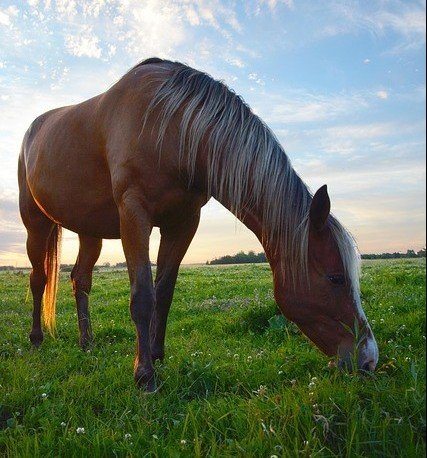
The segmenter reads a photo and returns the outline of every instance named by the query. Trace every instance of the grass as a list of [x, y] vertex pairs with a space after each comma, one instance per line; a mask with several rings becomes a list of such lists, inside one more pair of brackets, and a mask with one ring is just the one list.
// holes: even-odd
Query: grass
[[399, 261], [395, 262], [365, 262], [363, 269], [362, 287], [364, 307], [377, 338], [381, 354], [378, 371], [371, 377], [347, 374], [328, 367], [328, 361], [302, 336], [294, 325], [277, 316], [272, 294], [271, 276], [267, 265], [181, 268], [168, 328], [166, 361], [157, 368], [163, 384], [160, 393], [145, 396], [134, 387], [132, 375], [134, 343], [134, 329], [128, 313], [128, 282], [126, 272], [100, 272], [95, 275], [91, 301], [92, 319], [96, 342], [91, 352], [85, 353], [78, 348], [76, 313], [67, 277], [62, 275], [58, 308], [58, 338], [47, 337], [39, 351], [31, 350], [27, 337], [30, 327], [31, 305], [25, 301], [28, 277], [7, 272], [0, 275], [0, 456], [173, 456], [370, 456], [425, 456], [425, 261]]

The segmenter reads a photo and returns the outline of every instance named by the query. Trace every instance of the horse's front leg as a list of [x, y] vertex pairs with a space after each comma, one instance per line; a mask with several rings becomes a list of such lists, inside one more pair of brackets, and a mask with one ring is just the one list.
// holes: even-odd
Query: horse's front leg
[[149, 254], [149, 239], [152, 228], [150, 217], [137, 198], [131, 194], [125, 194], [119, 202], [120, 223], [121, 237], [127, 264], [131, 287], [130, 304], [130, 313], [136, 327], [137, 337], [137, 349], [134, 368], [134, 375], [137, 385], [151, 392], [156, 391], [156, 386], [154, 370], [150, 348], [149, 330], [155, 298]]
[[199, 209], [195, 214], [191, 215], [179, 224], [168, 227], [161, 227], [161, 238], [157, 262], [155, 286], [156, 302], [150, 329], [151, 337], [151, 352], [153, 361], [164, 359], [164, 347], [167, 319], [172, 300], [177, 277], [180, 264], [193, 238], [198, 226], [200, 217]]

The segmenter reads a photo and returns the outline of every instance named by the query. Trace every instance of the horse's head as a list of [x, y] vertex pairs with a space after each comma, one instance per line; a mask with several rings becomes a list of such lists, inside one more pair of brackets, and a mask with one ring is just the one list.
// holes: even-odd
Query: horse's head
[[356, 252], [350, 237], [341, 229], [342, 241], [337, 234], [337, 223], [330, 215], [330, 202], [326, 186], [317, 191], [311, 203], [309, 218], [307, 279], [291, 285], [289, 280], [276, 273], [281, 269], [275, 269], [275, 292], [276, 300], [285, 316], [295, 323], [316, 346], [329, 356], [339, 355], [340, 365], [370, 371], [374, 370], [378, 360], [378, 347], [361, 305], [357, 273], [358, 263]]

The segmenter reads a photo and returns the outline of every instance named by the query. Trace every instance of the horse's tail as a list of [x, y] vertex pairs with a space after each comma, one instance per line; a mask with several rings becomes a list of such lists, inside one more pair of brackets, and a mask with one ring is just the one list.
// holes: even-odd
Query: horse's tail
[[46, 327], [51, 334], [54, 334], [56, 321], [56, 300], [59, 280], [60, 260], [60, 253], [62, 233], [62, 226], [55, 224], [48, 239], [45, 261], [45, 271], [47, 279], [43, 300], [43, 318]]

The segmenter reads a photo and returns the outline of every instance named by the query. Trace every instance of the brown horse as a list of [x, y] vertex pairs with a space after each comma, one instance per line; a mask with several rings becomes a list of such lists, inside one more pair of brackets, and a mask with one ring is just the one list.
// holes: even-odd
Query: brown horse
[[[106, 92], [82, 103], [49, 111], [36, 119], [25, 134], [19, 162], [20, 211], [28, 233], [27, 250], [33, 268], [30, 281], [34, 304], [31, 341], [36, 347], [42, 343], [41, 310], [47, 328], [53, 332], [58, 274], [58, 249], [62, 226], [77, 233], [80, 240], [79, 254], [71, 276], [76, 300], [81, 345], [84, 349], [92, 340], [88, 304], [93, 268], [99, 256], [103, 238], [121, 238], [130, 279], [130, 311], [137, 331], [137, 350], [134, 373], [136, 382], [150, 391], [156, 389], [153, 361], [163, 358], [166, 323], [179, 267], [198, 226], [201, 208], [212, 195], [236, 215], [258, 237], [264, 248], [273, 272], [275, 298], [283, 314], [295, 323], [326, 355], [338, 355], [344, 366], [353, 361], [363, 370], [374, 370], [378, 359], [377, 345], [360, 304], [359, 289], [359, 258], [352, 238], [330, 213], [330, 202], [325, 185], [313, 197], [292, 167], [284, 151], [272, 133], [241, 99], [220, 82], [183, 64], [153, 58], [138, 64]], [[153, 225], [160, 227], [161, 239], [154, 285], [149, 257], [149, 240]]]

